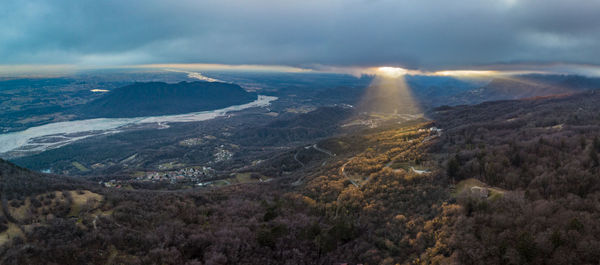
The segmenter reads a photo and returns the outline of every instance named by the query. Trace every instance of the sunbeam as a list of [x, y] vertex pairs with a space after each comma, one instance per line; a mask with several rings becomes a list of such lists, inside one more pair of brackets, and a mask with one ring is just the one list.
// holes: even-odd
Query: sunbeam
[[420, 108], [412, 94], [411, 90], [404, 77], [406, 70], [402, 68], [388, 67], [380, 67], [372, 82], [368, 87], [359, 104], [358, 107], [361, 112], [365, 112], [385, 114], [416, 114], [421, 112]]

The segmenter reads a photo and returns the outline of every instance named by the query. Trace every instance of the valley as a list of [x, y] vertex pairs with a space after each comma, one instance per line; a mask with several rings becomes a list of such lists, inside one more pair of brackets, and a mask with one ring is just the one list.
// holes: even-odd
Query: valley
[[[421, 102], [404, 109], [423, 108], [421, 113], [384, 112], [380, 109], [371, 110], [358, 98], [336, 101], [307, 97], [300, 103], [296, 96], [264, 87], [264, 103], [223, 111], [214, 111], [208, 120], [184, 114], [147, 118], [151, 123], [118, 128], [118, 133], [98, 134], [34, 154], [10, 158], [22, 168], [1, 160], [0, 263], [41, 263], [43, 259], [58, 263], [76, 263], [92, 258], [96, 264], [145, 263], [158, 258], [162, 264], [180, 264], [190, 260], [213, 264], [238, 263], [247, 264], [266, 263], [325, 264], [345, 263], [386, 264], [504, 263], [558, 263], [565, 258], [583, 263], [597, 259], [596, 252], [577, 243], [584, 240], [595, 245], [600, 237], [593, 220], [600, 214], [594, 206], [600, 185], [594, 176], [598, 176], [598, 106], [599, 94], [594, 90], [525, 99], [492, 101], [471, 105], [431, 105]], [[34, 172], [49, 170], [56, 175]]]
[[357, 0], [283, 1], [206, 0], [92, 1], [2, 0], [0, 11], [0, 265], [551, 265], [600, 264], [600, 25], [600, 0], [400, 1]]
[[270, 102], [276, 100], [276, 97], [263, 96], [259, 96], [256, 100], [246, 104], [230, 106], [222, 109], [184, 114], [126, 118], [103, 118], [69, 121], [48, 124], [30, 128], [23, 131], [4, 134], [0, 134], [0, 142], [4, 143], [0, 151], [1, 156], [11, 158], [33, 154], [56, 148], [90, 137], [102, 135], [119, 133], [125, 131], [154, 128], [155, 129], [164, 129], [169, 127], [168, 123], [197, 122], [216, 118], [217, 117], [225, 116], [230, 112], [240, 111], [249, 108], [257, 108], [269, 106]]

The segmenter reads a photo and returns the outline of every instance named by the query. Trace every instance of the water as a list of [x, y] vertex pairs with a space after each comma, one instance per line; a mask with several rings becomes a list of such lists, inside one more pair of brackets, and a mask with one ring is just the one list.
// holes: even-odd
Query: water
[[227, 107], [222, 109], [184, 114], [127, 118], [100, 118], [52, 123], [31, 128], [21, 131], [3, 134], [0, 134], [0, 156], [5, 158], [22, 156], [31, 153], [39, 152], [59, 147], [90, 137], [94, 136], [118, 133], [129, 127], [137, 125], [155, 123], [164, 128], [165, 123], [186, 122], [193, 122], [209, 120], [218, 117], [223, 116], [230, 112], [242, 110], [255, 107], [265, 107], [270, 105], [272, 101], [277, 100], [277, 97], [259, 95], [257, 100], [246, 104]]

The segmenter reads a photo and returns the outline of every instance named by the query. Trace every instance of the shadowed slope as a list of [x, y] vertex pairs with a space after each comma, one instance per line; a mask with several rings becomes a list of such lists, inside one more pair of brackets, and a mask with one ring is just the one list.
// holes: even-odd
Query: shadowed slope
[[238, 85], [218, 82], [182, 82], [175, 84], [169, 84], [161, 82], [150, 82], [148, 83], [137, 83], [113, 90], [106, 96], [76, 108], [73, 111], [82, 117], [89, 118], [105, 117], [110, 118], [148, 116], [186, 113], [218, 109], [250, 102], [257, 98], [256, 94], [247, 92]]

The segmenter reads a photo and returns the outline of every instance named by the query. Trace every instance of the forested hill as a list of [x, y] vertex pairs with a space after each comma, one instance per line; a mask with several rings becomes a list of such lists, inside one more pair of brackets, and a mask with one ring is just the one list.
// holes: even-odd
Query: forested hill
[[7, 161], [0, 159], [0, 197], [3, 201], [7, 200], [22, 199], [31, 195], [36, 195], [45, 192], [66, 189], [72, 189], [85, 187], [89, 187], [89, 183], [84, 180], [65, 176], [44, 174], [19, 167]]
[[219, 109], [234, 105], [245, 104], [257, 99], [257, 94], [247, 92], [238, 85], [229, 83], [211, 82], [182, 82], [174, 84], [159, 82], [148, 82], [146, 83], [136, 83], [113, 90], [103, 97], [73, 109], [72, 112], [83, 118], [107, 117], [111, 118], [148, 116], [186, 113]]
[[[463, 211], [453, 224], [440, 230], [454, 234], [447, 242], [462, 264], [591, 264], [600, 261], [600, 255], [597, 250], [600, 245], [600, 230], [598, 224], [600, 213], [598, 206], [600, 195], [600, 115], [600, 93], [592, 91], [566, 96], [555, 96], [537, 99], [490, 102], [472, 106], [460, 106], [438, 111], [434, 116], [439, 126], [444, 127], [444, 134], [432, 152], [449, 154], [445, 164], [447, 176], [450, 182], [456, 183], [455, 193]], [[491, 193], [487, 199], [474, 199], [463, 195], [472, 193], [475, 186], [484, 187]]]

